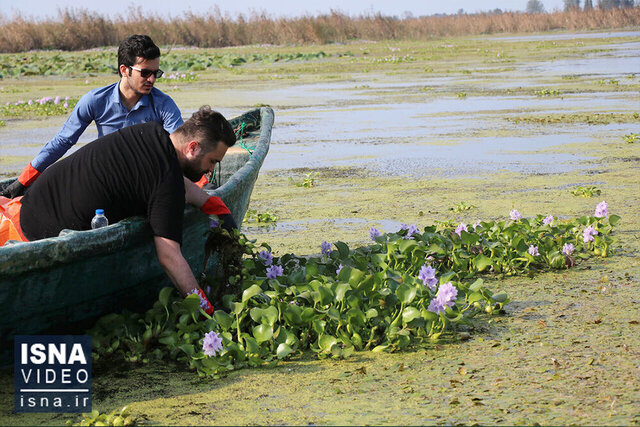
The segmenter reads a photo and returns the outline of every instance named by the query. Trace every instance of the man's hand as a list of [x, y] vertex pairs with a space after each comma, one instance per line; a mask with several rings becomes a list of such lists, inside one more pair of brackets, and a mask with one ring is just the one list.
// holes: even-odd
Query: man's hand
[[22, 196], [25, 192], [27, 187], [31, 185], [39, 176], [42, 173], [37, 170], [29, 163], [22, 172], [16, 181], [3, 190], [0, 194], [0, 196], [11, 198]]
[[0, 196], [10, 198], [12, 199], [20, 196], [24, 195], [27, 187], [22, 184], [18, 179], [11, 184], [5, 188], [1, 193], [0, 191]]
[[220, 221], [219, 225], [230, 233], [232, 233], [234, 229], [238, 230], [238, 227], [232, 215], [230, 214], [219, 214], [221, 215], [217, 215]]

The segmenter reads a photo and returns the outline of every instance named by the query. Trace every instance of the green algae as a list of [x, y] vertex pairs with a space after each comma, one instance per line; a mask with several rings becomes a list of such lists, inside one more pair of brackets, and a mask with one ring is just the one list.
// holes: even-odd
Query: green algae
[[[395, 354], [359, 353], [347, 360], [316, 360], [311, 354], [270, 369], [240, 370], [218, 380], [200, 380], [180, 365], [124, 365], [99, 367], [93, 378], [94, 407], [106, 412], [131, 403], [132, 412], [147, 418], [148, 425], [237, 425], [237, 424], [566, 424], [640, 425], [638, 356], [640, 355], [640, 318], [638, 316], [638, 285], [640, 281], [640, 194], [637, 192], [639, 146], [623, 142], [620, 132], [597, 131], [582, 143], [547, 148], [545, 152], [589, 153], [586, 168], [561, 174], [523, 174], [497, 171], [447, 179], [373, 175], [364, 168], [306, 168], [262, 172], [255, 187], [251, 208], [278, 215], [278, 223], [302, 224], [291, 230], [248, 228], [248, 234], [270, 244], [276, 253], [318, 254], [322, 240], [342, 240], [352, 245], [369, 243], [368, 228], [383, 224], [415, 223], [423, 226], [442, 219], [473, 224], [477, 219], [507, 218], [510, 209], [517, 208], [525, 217], [540, 213], [561, 217], [591, 213], [600, 199], [608, 202], [611, 212], [622, 217], [615, 235], [619, 242], [610, 258], [580, 263], [568, 272], [546, 273], [532, 278], [488, 278], [489, 285], [507, 291], [513, 302], [506, 306], [507, 316], [493, 317], [487, 325], [472, 331], [471, 339], [437, 344], [425, 349]], [[205, 95], [227, 108], [241, 108], [250, 101], [233, 97], [233, 88], [239, 79], [249, 78], [240, 86], [258, 90], [264, 83], [251, 74], [266, 67], [247, 67], [237, 74], [224, 70], [174, 93], [179, 105], [198, 106], [205, 85], [217, 81], [221, 85]], [[403, 63], [399, 74], [417, 66], [421, 60], [441, 74], [450, 66], [427, 56], [438, 52], [439, 60], [473, 63], [495, 57], [497, 50], [486, 53], [487, 58], [474, 57], [472, 43], [466, 40], [441, 41], [422, 45], [401, 42], [400, 47], [414, 49], [410, 54], [419, 60]], [[0, 425], [63, 424], [71, 415], [12, 414], [12, 381], [8, 371], [0, 375]], [[340, 66], [351, 67], [333, 56], [326, 64], [279, 64], [268, 68], [273, 73], [305, 73], [299, 79], [275, 79], [267, 82], [275, 90], [316, 79], [308, 73], [325, 72], [332, 76]], [[577, 41], [538, 42], [538, 58], [571, 54], [577, 45]], [[354, 70], [365, 62], [380, 81], [392, 81], [396, 76], [384, 76], [385, 67], [394, 67], [383, 63], [368, 63], [362, 57], [353, 65]], [[603, 191], [596, 199], [572, 197], [570, 190], [577, 186], [596, 186]], [[287, 180], [318, 172], [313, 188], [296, 188]], [[508, 57], [522, 61], [530, 42], [511, 42]], [[522, 129], [482, 129], [477, 132], [485, 136], [521, 135]], [[387, 55], [388, 46], [367, 45], [368, 55]], [[509, 48], [506, 42], [476, 41], [485, 49]], [[453, 213], [448, 209], [464, 200], [476, 209]], [[576, 92], [588, 90], [582, 79], [569, 80]], [[584, 39], [583, 46], [597, 46], [605, 43]], [[325, 51], [346, 49], [344, 46], [330, 46]], [[558, 121], [573, 126], [583, 121]]]

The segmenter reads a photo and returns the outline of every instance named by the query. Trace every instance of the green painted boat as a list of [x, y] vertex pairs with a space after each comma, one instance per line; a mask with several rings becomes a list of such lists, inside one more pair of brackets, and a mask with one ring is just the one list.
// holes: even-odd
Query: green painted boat
[[[99, 316], [127, 308], [139, 311], [148, 308], [156, 300], [160, 288], [172, 285], [158, 262], [150, 228], [146, 220], [140, 217], [133, 217], [97, 230], [81, 231], [63, 230], [58, 237], [25, 243], [13, 243], [0, 248], [0, 308], [4, 314], [0, 319], [0, 359], [9, 360], [14, 335], [79, 332], [79, 327], [87, 326]], [[248, 207], [251, 194], [261, 166], [269, 148], [274, 115], [271, 108], [262, 107], [229, 120], [234, 129], [240, 127], [245, 131], [242, 141], [228, 151], [220, 166], [220, 172], [213, 182], [217, 188], [207, 191], [222, 198], [231, 211], [237, 224], [241, 224]], [[204, 234], [209, 226], [208, 217], [198, 209], [188, 206], [185, 210], [182, 251], [197, 278], [201, 273], [204, 251]], [[1, 188], [14, 181], [10, 179], [0, 182]]]

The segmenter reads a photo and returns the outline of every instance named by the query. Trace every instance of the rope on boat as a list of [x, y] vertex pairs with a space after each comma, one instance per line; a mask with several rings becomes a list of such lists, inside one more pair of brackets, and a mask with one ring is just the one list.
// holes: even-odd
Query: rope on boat
[[[250, 147], [245, 143], [243, 139], [244, 131], [247, 125], [246, 122], [243, 121], [234, 131], [236, 138], [240, 137], [239, 142], [240, 147], [244, 149], [251, 155], [254, 154], [252, 150], [255, 146]], [[211, 184], [216, 188], [220, 186], [220, 174], [221, 172], [220, 163], [217, 163], [214, 169], [214, 171], [209, 174], [208, 179]]]

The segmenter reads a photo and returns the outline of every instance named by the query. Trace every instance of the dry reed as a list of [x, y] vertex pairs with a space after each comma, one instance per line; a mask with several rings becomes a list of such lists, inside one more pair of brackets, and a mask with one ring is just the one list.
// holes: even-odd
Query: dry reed
[[578, 31], [633, 27], [640, 26], [640, 7], [603, 10], [599, 9], [533, 14], [510, 12], [499, 14], [488, 13], [422, 17], [401, 19], [376, 14], [353, 17], [333, 11], [329, 14], [291, 18], [272, 17], [263, 12], [234, 17], [224, 16], [216, 9], [205, 15], [187, 13], [178, 18], [165, 18], [155, 15], [143, 14], [142, 9], [131, 9], [127, 15], [111, 19], [83, 9], [66, 9], [59, 12], [57, 19], [37, 20], [16, 16], [9, 20], [0, 15], [0, 53], [17, 52], [40, 49], [77, 50], [103, 46], [114, 46], [130, 34], [143, 33], [150, 35], [158, 45], [181, 45], [203, 47], [219, 47], [258, 44], [321, 44], [362, 39], [369, 40], [424, 40], [438, 37], [501, 33], [513, 33], [564, 30]]

